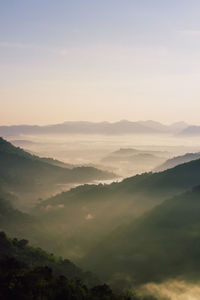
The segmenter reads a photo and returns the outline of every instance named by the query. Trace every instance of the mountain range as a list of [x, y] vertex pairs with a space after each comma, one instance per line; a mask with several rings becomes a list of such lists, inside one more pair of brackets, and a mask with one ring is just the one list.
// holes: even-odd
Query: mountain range
[[[124, 179], [120, 182], [115, 182], [109, 185], [102, 184], [96, 185], [83, 185], [41, 201], [27, 213], [22, 212], [14, 206], [16, 202], [16, 191], [20, 197], [26, 182], [27, 189], [31, 189], [31, 181], [34, 188], [40, 191], [40, 187], [35, 184], [36, 179], [43, 180], [40, 173], [47, 177], [44, 182], [51, 184], [61, 177], [50, 174], [56, 167], [56, 172], [70, 171], [64, 166], [54, 166], [60, 162], [49, 159], [45, 159], [34, 156], [20, 149], [1, 139], [0, 148], [1, 167], [0, 180], [0, 228], [14, 238], [23, 238], [22, 242], [18, 240], [12, 240], [7, 244], [5, 236], [0, 237], [9, 253], [10, 246], [17, 260], [17, 255], [28, 263], [30, 250], [30, 257], [41, 257], [40, 263], [36, 267], [47, 263], [47, 258], [44, 253], [27, 247], [27, 242], [23, 239], [28, 239], [35, 245], [73, 260], [84, 268], [94, 272], [105, 281], [120, 289], [122, 280], [129, 282], [136, 286], [150, 282], [161, 282], [172, 278], [191, 281], [200, 279], [199, 265], [200, 237], [200, 158], [189, 154], [185, 157], [175, 158], [176, 164], [189, 157], [192, 161], [182, 163], [169, 169], [154, 173], [150, 172]], [[132, 149], [121, 152], [132, 153]], [[51, 255], [47, 254], [48, 258], [51, 262]], [[48, 173], [41, 173], [47, 169]], [[68, 264], [71, 269], [76, 268]]]
[[159, 165], [165, 162], [168, 157], [169, 157], [169, 153], [166, 151], [147, 150], [143, 150], [132, 148], [122, 148], [118, 150], [110, 153], [106, 156], [101, 159], [101, 163], [110, 166], [114, 169], [116, 169], [116, 172], [124, 177], [131, 176], [152, 170]]
[[97, 246], [100, 241], [119, 226], [132, 221], [169, 198], [185, 192], [190, 189], [199, 184], [200, 178], [200, 160], [195, 160], [158, 173], [146, 173], [125, 179], [121, 182], [115, 183], [108, 185], [84, 185], [62, 193], [41, 202], [35, 210], [35, 214], [41, 216], [43, 224], [46, 224], [48, 234], [59, 231], [60, 239], [55, 246], [54, 251], [64, 253], [75, 260], [82, 258], [88, 254], [93, 246]]
[[181, 132], [189, 126], [186, 122], [179, 122], [169, 125], [164, 125], [158, 122], [152, 121], [140, 121], [134, 122], [126, 120], [122, 120], [118, 122], [98, 122], [100, 123], [82, 121], [72, 122], [66, 122], [59, 124], [48, 125], [44, 126], [30, 125], [1, 126], [0, 127], [0, 135], [5, 137], [8, 136], [17, 136], [21, 134], [26, 135], [35, 134], [97, 134], [112, 135], [135, 134], [161, 134], [165, 133], [176, 134]]

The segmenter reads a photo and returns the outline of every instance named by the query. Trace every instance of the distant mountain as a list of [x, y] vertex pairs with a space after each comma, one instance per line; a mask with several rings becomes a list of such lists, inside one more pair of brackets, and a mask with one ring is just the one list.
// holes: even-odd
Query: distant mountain
[[116, 168], [116, 172], [124, 177], [131, 176], [131, 175], [140, 174], [144, 172], [150, 171], [165, 161], [168, 156], [169, 158], [169, 154], [168, 152], [160, 151], [150, 151], [148, 150], [144, 151], [139, 149], [127, 148], [122, 148], [118, 150], [113, 152], [106, 156], [101, 160], [101, 163], [111, 166]]
[[159, 151], [145, 150], [145, 151], [140, 149], [130, 148], [120, 148], [120, 149], [111, 153], [110, 155], [114, 157], [121, 157], [119, 158], [134, 156], [132, 155], [138, 154], [142, 154], [146, 153], [154, 155], [159, 155], [157, 156], [163, 157], [164, 155], [168, 155], [169, 153], [165, 151]]
[[177, 131], [177, 133], [189, 127], [189, 125], [185, 122], [178, 122], [174, 123], [170, 125], [169, 126], [169, 127], [172, 131], [176, 133]]
[[182, 164], [195, 160], [200, 159], [200, 153], [186, 153], [185, 155], [179, 156], [173, 158], [168, 160], [161, 165], [155, 168], [154, 171], [156, 172], [160, 172], [174, 167], [178, 165]]
[[[48, 234], [59, 231], [60, 240], [55, 246], [54, 251], [60, 251], [61, 254], [66, 253], [68, 257], [72, 257], [76, 259], [83, 257], [107, 234], [113, 230], [118, 226], [128, 222], [133, 219], [141, 215], [166, 199], [179, 194], [199, 184], [200, 180], [200, 160], [196, 160], [159, 173], [147, 173], [128, 178], [120, 182], [109, 185], [88, 185], [80, 186], [67, 192], [64, 192], [42, 202], [36, 208], [35, 213], [41, 216], [42, 220], [46, 226]], [[74, 222], [74, 214], [76, 217], [76, 222]]]
[[59, 191], [59, 184], [74, 183], [82, 183], [95, 180], [103, 180], [115, 178], [114, 174], [91, 167], [78, 167], [69, 169], [64, 163], [48, 158], [42, 158], [32, 155], [20, 148], [15, 147], [0, 137], [0, 187], [4, 188], [4, 190], [11, 193], [15, 193], [25, 198], [27, 203], [32, 199], [44, 196], [51, 195], [52, 192]]
[[[112, 163], [127, 162], [135, 162], [139, 161], [139, 158], [141, 158], [141, 161], [140, 161], [142, 164], [142, 158], [146, 159], [147, 160], [151, 160], [151, 159], [155, 161], [157, 160], [160, 161], [164, 160], [164, 157], [169, 155], [169, 153], [165, 151], [156, 151], [144, 150], [129, 148], [122, 148], [118, 150], [111, 153], [107, 156], [102, 159], [102, 162]], [[138, 161], [137, 159], [138, 157]]]
[[155, 130], [157, 130], [161, 132], [167, 132], [169, 131], [169, 127], [166, 125], [161, 124], [163, 123], [152, 121], [153, 120], [149, 120], [145, 121], [138, 121], [138, 123], [149, 128], [151, 128]]
[[157, 122], [153, 121], [143, 121], [133, 122], [126, 120], [121, 121], [112, 123], [110, 122], [100, 122], [98, 123], [82, 121], [78, 122], [67, 122], [58, 124], [43, 126], [18, 125], [14, 126], [0, 126], [0, 135], [5, 137], [8, 136], [16, 136], [21, 134], [25, 135], [32, 134], [101, 134], [110, 135], [133, 134], [151, 134], [176, 133], [186, 127], [188, 125], [182, 122], [167, 126]]
[[109, 279], [116, 274], [121, 273], [125, 278], [128, 274], [137, 283], [142, 283], [149, 282], [149, 278], [155, 282], [171, 279], [185, 279], [198, 281], [200, 278], [200, 258], [199, 254], [200, 244], [200, 185], [190, 191], [165, 201], [163, 203], [141, 217], [127, 225], [119, 227], [100, 244], [96, 248], [91, 251], [86, 260], [92, 269], [98, 270], [100, 274]]
[[177, 133], [183, 130], [189, 126], [186, 122], [177, 122], [170, 125], [164, 125], [161, 123], [150, 120], [148, 121], [139, 121], [139, 123], [150, 128], [154, 129], [159, 130], [159, 131], [165, 133], [163, 132], [169, 133], [169, 132], [173, 133]]
[[181, 131], [178, 133], [182, 136], [196, 136], [200, 135], [200, 126], [190, 126]]

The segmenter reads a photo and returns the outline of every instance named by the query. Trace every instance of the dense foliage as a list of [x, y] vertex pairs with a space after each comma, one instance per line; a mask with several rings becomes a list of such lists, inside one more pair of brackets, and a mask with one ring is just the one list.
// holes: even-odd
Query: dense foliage
[[115, 178], [114, 174], [91, 167], [82, 167], [68, 168], [57, 164], [59, 163], [51, 159], [46, 159], [37, 157], [26, 152], [20, 148], [15, 147], [0, 137], [0, 186], [7, 192], [13, 192], [20, 194], [20, 198], [24, 194], [31, 193], [35, 197], [40, 197], [43, 195], [50, 195], [54, 191], [58, 190], [58, 184], [73, 183], [81, 183], [94, 180], [107, 179]]
[[[8, 239], [4, 233], [0, 233], [0, 294], [0, 299], [34, 299], [42, 300], [63, 298], [68, 295], [66, 299], [123, 299], [123, 297], [114, 295], [108, 286], [104, 285], [91, 272], [85, 272], [70, 261], [66, 259], [59, 258], [41, 249], [29, 246], [27, 239], [32, 243], [64, 257], [72, 258], [85, 269], [91, 269], [118, 291], [126, 286], [127, 281], [136, 286], [150, 281], [159, 282], [172, 278], [191, 280], [200, 279], [200, 189], [199, 185], [200, 173], [200, 160], [196, 160], [159, 173], [147, 173], [128, 178], [121, 182], [108, 185], [85, 185], [57, 195], [41, 202], [37, 207], [28, 214], [14, 208], [17, 199], [15, 195], [17, 190], [24, 190], [30, 186], [34, 189], [40, 186], [42, 180], [49, 186], [50, 181], [54, 182], [55, 178], [50, 171], [54, 168], [65, 173], [67, 169], [43, 161], [0, 139], [0, 230], [8, 233], [14, 239]], [[71, 171], [75, 173], [82, 170], [77, 169]]]
[[47, 266], [53, 270], [56, 275], [63, 275], [70, 279], [78, 278], [82, 281], [89, 286], [93, 286], [100, 283], [96, 276], [90, 272], [84, 272], [77, 266], [67, 259], [62, 259], [60, 256], [59, 258], [50, 253], [47, 252], [38, 247], [38, 248], [33, 247], [28, 244], [28, 240], [24, 239], [16, 239], [18, 238], [8, 239], [3, 231], [0, 234], [0, 259], [7, 257], [11, 257], [15, 259], [22, 264], [26, 264], [30, 268], [36, 268], [42, 266]]
[[172, 278], [176, 278], [188, 280], [200, 280], [200, 187], [198, 186], [192, 190], [163, 202], [163, 203], [141, 217], [127, 225], [116, 229], [113, 233], [94, 249], [91, 252], [85, 260], [85, 264], [98, 271], [105, 278], [114, 278], [116, 273], [128, 274], [133, 280], [137, 284], [149, 282], [149, 278], [155, 282], [163, 281]]
[[78, 187], [67, 192], [64, 192], [41, 202], [34, 213], [41, 216], [42, 227], [45, 227], [47, 235], [56, 232], [57, 241], [53, 250], [72, 259], [79, 259], [90, 253], [91, 249], [97, 246], [114, 230], [125, 223], [131, 222], [146, 212], [167, 199], [185, 191], [199, 184], [200, 174], [200, 160], [196, 160], [159, 173], [147, 173], [128, 178], [118, 183], [113, 183], [110, 185], [86, 185]]
[[[28, 240], [19, 240], [15, 239], [11, 240], [6, 237], [5, 233], [1, 232], [0, 235], [0, 299], [7, 300], [61, 300], [59, 299], [68, 300], [86, 300], [127, 300], [132, 299], [128, 296], [118, 295], [114, 294], [108, 285], [104, 284], [94, 285], [99, 283], [95, 278], [93, 281], [93, 285], [89, 287], [79, 279], [81, 271], [71, 263], [69, 261], [56, 258], [52, 255], [45, 252], [41, 249], [36, 249], [28, 246]], [[137, 299], [133, 295], [133, 299]]]

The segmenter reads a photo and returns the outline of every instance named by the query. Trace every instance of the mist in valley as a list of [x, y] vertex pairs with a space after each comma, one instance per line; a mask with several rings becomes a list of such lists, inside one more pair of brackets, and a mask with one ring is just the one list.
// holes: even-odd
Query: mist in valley
[[199, 120], [200, 102], [199, 68], [200, 38], [200, 2], [193, 0], [158, 1], [154, 0], [106, 1], [19, 0], [15, 1], [0, 1], [0, 300], [200, 300], [200, 124]]
[[[88, 166], [95, 166], [102, 169], [115, 172], [118, 176], [123, 178], [151, 171], [163, 163], [168, 159], [188, 153], [195, 153], [200, 151], [200, 143], [198, 138], [192, 137], [182, 137], [170, 134], [154, 135], [133, 135], [96, 135], [74, 135], [68, 134], [64, 135], [58, 134], [60, 135], [21, 135], [12, 137], [8, 136], [7, 139], [15, 145], [21, 147], [33, 154], [43, 157], [50, 157], [66, 163], [68, 167], [87, 165]], [[128, 153], [114, 153], [121, 149], [130, 150]], [[146, 154], [147, 158], [138, 156], [138, 154]], [[116, 157], [113, 159], [113, 154]]]
[[[197, 284], [192, 282], [200, 278], [199, 270], [194, 266], [199, 248], [199, 178], [200, 174], [199, 161], [199, 142], [197, 138], [184, 138], [173, 134], [153, 135], [70, 135], [24, 135], [4, 137], [0, 142], [1, 164], [1, 199], [0, 203], [2, 214], [1, 227], [11, 238], [26, 239], [35, 247], [39, 247], [56, 255], [70, 260], [82, 269], [89, 270], [103, 281], [108, 283], [117, 294], [128, 293], [134, 299], [168, 299], [173, 300], [186, 299], [198, 299], [199, 291]], [[190, 256], [186, 255], [190, 248]]]
[[199, 282], [195, 283], [191, 282], [186, 282], [182, 280], [173, 280], [158, 284], [150, 283], [145, 286], [141, 287], [137, 290], [137, 294], [143, 297], [152, 295], [151, 296], [155, 297], [155, 299], [166, 300], [198, 300], [200, 296], [200, 293]]

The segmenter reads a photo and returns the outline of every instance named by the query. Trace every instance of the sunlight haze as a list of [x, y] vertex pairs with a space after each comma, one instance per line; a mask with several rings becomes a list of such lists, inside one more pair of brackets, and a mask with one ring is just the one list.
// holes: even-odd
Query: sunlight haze
[[44, 124], [57, 123], [69, 120], [110, 121], [116, 121], [121, 119], [138, 120], [152, 119], [166, 123], [183, 120], [192, 123], [199, 123], [200, 98], [200, 87], [199, 83], [200, 69], [199, 51], [200, 47], [200, 24], [199, 13], [200, 5], [199, 1], [174, 0], [166, 1], [151, 0], [99, 1], [95, 0], [57, 1], [50, 0], [38, 1], [17, 0], [19, 1], [0, 1], [0, 99], [1, 109], [0, 116], [2, 125], [11, 124]]

